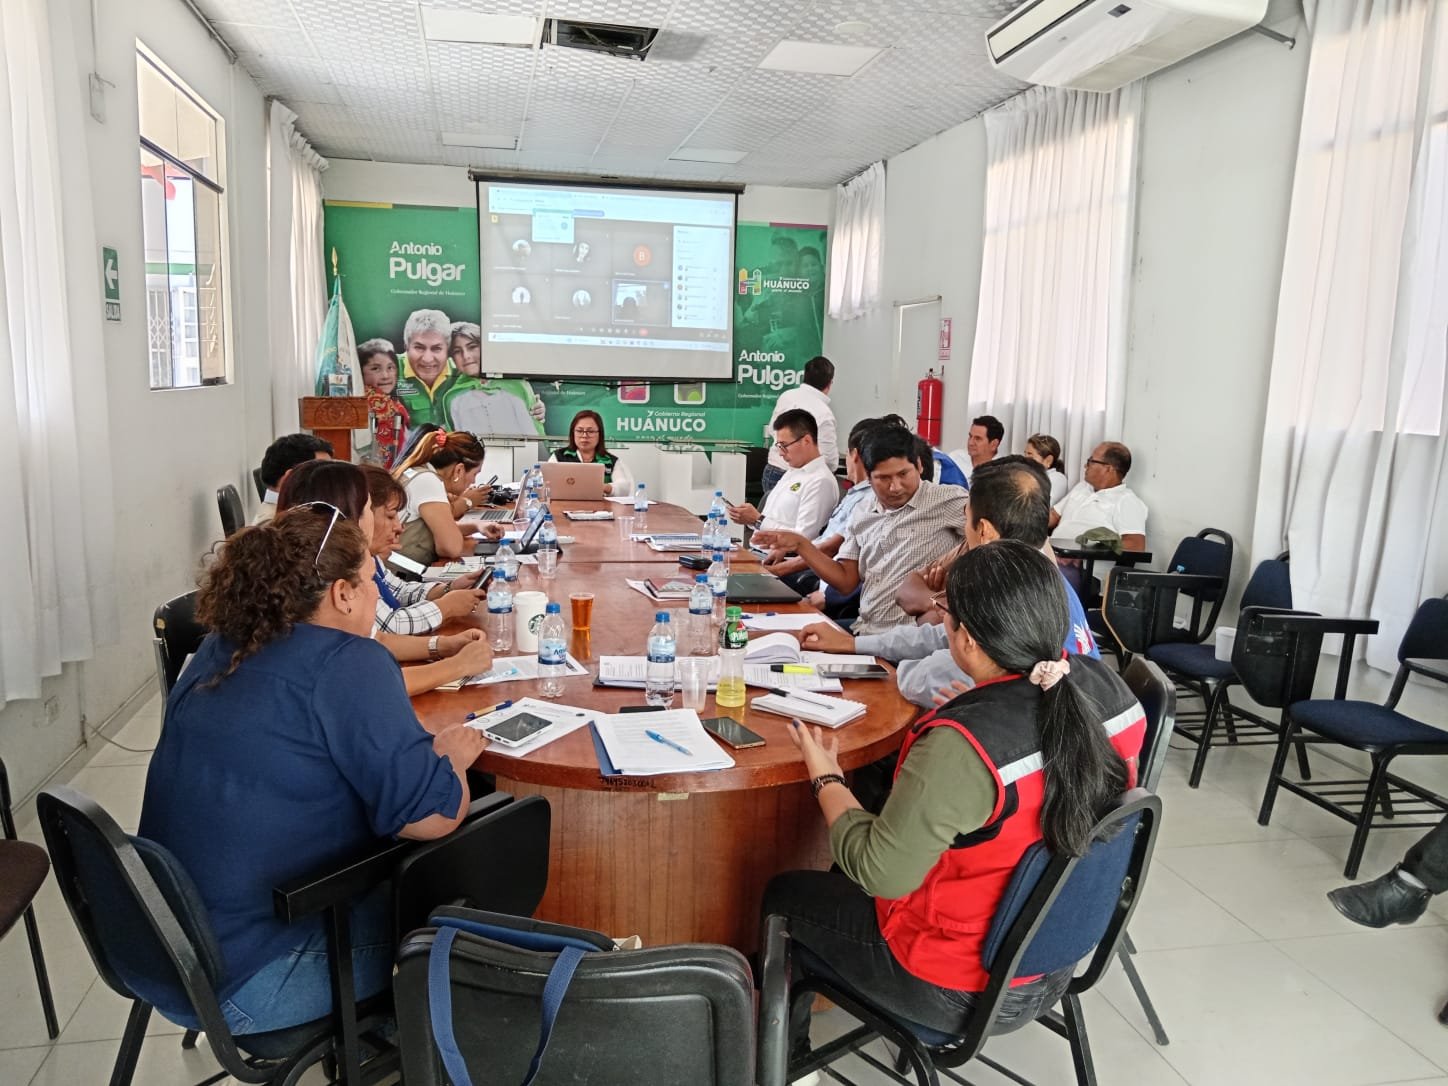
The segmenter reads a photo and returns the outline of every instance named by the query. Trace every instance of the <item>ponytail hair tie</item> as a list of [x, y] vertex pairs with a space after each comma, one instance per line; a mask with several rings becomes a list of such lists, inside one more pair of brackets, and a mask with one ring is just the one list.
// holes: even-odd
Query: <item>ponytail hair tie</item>
[[448, 436], [447, 432], [443, 430], [438, 430], [435, 435], [435, 447], [439, 450], [445, 447]]
[[1028, 679], [1031, 683], [1041, 687], [1043, 691], [1049, 690], [1059, 681], [1070, 673], [1070, 665], [1067, 659], [1063, 658], [1055, 661], [1042, 661], [1035, 664], [1029, 673]]

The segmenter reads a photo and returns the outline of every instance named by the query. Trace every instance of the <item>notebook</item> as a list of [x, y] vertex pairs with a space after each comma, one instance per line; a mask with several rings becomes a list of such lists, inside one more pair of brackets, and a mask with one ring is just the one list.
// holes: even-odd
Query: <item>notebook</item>
[[647, 775], [724, 769], [735, 765], [734, 759], [708, 736], [694, 710], [683, 709], [631, 714], [616, 714], [596, 717], [592, 723], [612, 768], [623, 775]]
[[794, 718], [832, 728], [837, 728], [864, 715], [867, 710], [865, 705], [848, 699], [832, 697], [813, 693], [803, 696], [798, 692], [791, 691], [786, 695], [770, 693], [751, 700], [751, 706], [762, 711], [782, 716]]
[[790, 603], [797, 602], [803, 597], [776, 577], [768, 574], [730, 574], [728, 582], [728, 591], [727, 598], [730, 603]]
[[645, 582], [654, 598], [662, 600], [688, 600], [694, 583], [692, 579], [672, 578], [661, 579], [647, 578]]

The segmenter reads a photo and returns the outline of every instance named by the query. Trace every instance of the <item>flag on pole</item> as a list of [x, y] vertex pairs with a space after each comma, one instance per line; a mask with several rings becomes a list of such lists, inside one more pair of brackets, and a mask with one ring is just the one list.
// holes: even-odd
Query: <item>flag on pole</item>
[[[332, 253], [334, 284], [331, 299], [316, 352], [316, 369], [315, 396], [361, 396], [365, 394], [358, 362], [355, 334], [343, 300], [335, 248]], [[352, 442], [355, 454], [369, 449], [372, 443], [371, 427], [353, 431]]]

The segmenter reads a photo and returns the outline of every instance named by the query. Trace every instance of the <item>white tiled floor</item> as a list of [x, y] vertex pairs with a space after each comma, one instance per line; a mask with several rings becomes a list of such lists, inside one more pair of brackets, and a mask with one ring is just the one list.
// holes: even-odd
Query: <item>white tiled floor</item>
[[[1322, 894], [1341, 882], [1348, 827], [1286, 794], [1279, 799], [1272, 826], [1260, 828], [1254, 820], [1266, 771], [1266, 748], [1214, 751], [1201, 789], [1187, 789], [1188, 751], [1173, 752], [1164, 783], [1165, 819], [1152, 873], [1131, 929], [1139, 950], [1136, 960], [1172, 1040], [1159, 1048], [1123, 975], [1114, 969], [1084, 1002], [1093, 1051], [1102, 1086], [1246, 1086], [1269, 1084], [1448, 1086], [1448, 1031], [1435, 1018], [1448, 993], [1448, 894], [1416, 926], [1377, 932], [1355, 927], [1336, 914]], [[0, 1086], [88, 1086], [107, 1082], [128, 1007], [97, 979], [52, 880], [38, 898], [40, 923], [63, 1031], [58, 1044], [46, 1043], [24, 937], [13, 932], [0, 948]], [[100, 801], [126, 829], [136, 825], [147, 757], [103, 745], [70, 784]], [[205, 1046], [183, 1053], [178, 1029], [154, 1016], [135, 1082], [144, 1086], [185, 1086], [207, 1076], [216, 1066]], [[1073, 1075], [1065, 1043], [1034, 1025], [990, 1043], [988, 1055], [1040, 1083], [1070, 1083]], [[1370, 878], [1395, 862], [1419, 831], [1375, 831], [1362, 869]], [[130, 747], [150, 748], [159, 727], [159, 703], [151, 702], [115, 738]], [[850, 1058], [839, 1069], [861, 1085], [885, 1081], [860, 1061]], [[969, 1068], [969, 1079], [983, 1086], [1007, 1082], [983, 1066]], [[822, 1035], [845, 1028], [840, 1012], [829, 1012], [815, 1023]], [[38, 841], [33, 821], [21, 833]]]

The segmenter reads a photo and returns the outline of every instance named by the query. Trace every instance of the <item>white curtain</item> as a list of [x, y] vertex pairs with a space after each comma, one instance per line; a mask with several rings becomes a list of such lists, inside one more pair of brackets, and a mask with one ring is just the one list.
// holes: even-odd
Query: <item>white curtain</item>
[[1420, 599], [1448, 590], [1448, 489], [1445, 485], [1444, 374], [1448, 359], [1448, 12], [1438, 0], [1318, 0], [1316, 11], [1273, 354], [1253, 550], [1257, 560], [1289, 547], [1295, 605], [1309, 610], [1378, 618], [1383, 632], [1368, 641], [1367, 658], [1375, 667], [1396, 668], [1396, 645]]
[[59, 674], [62, 664], [92, 658], [96, 645], [115, 638], [114, 511], [107, 450], [106, 377], [101, 347], [100, 254], [94, 229], [89, 172], [83, 140], [60, 136], [85, 129], [66, 4], [51, 15], [44, 0], [6, 0], [0, 7], [0, 335], [0, 529], [0, 564], [5, 576], [4, 600], [0, 604], [0, 702], [39, 697], [41, 677]]
[[1128, 311], [1135, 214], [1136, 159], [1142, 92], [1140, 81], [1106, 95], [1036, 87], [985, 114], [988, 153], [981, 285], [969, 387], [969, 417], [989, 412], [1006, 424], [1004, 447], [1015, 453], [1037, 431], [1056, 436], [1071, 474], [1076, 475], [1096, 442], [1121, 436]]
[[878, 161], [852, 180], [836, 187], [835, 216], [831, 232], [828, 307], [829, 317], [848, 321], [863, 315], [879, 303], [881, 287], [885, 204], [885, 166]]
[[320, 173], [328, 164], [295, 128], [296, 114], [274, 99], [268, 103], [269, 230], [270, 350], [272, 365], [272, 422], [275, 435], [296, 432], [300, 427], [297, 398], [314, 394], [316, 374], [315, 358], [328, 304], [328, 271], [323, 250], [323, 216]]

